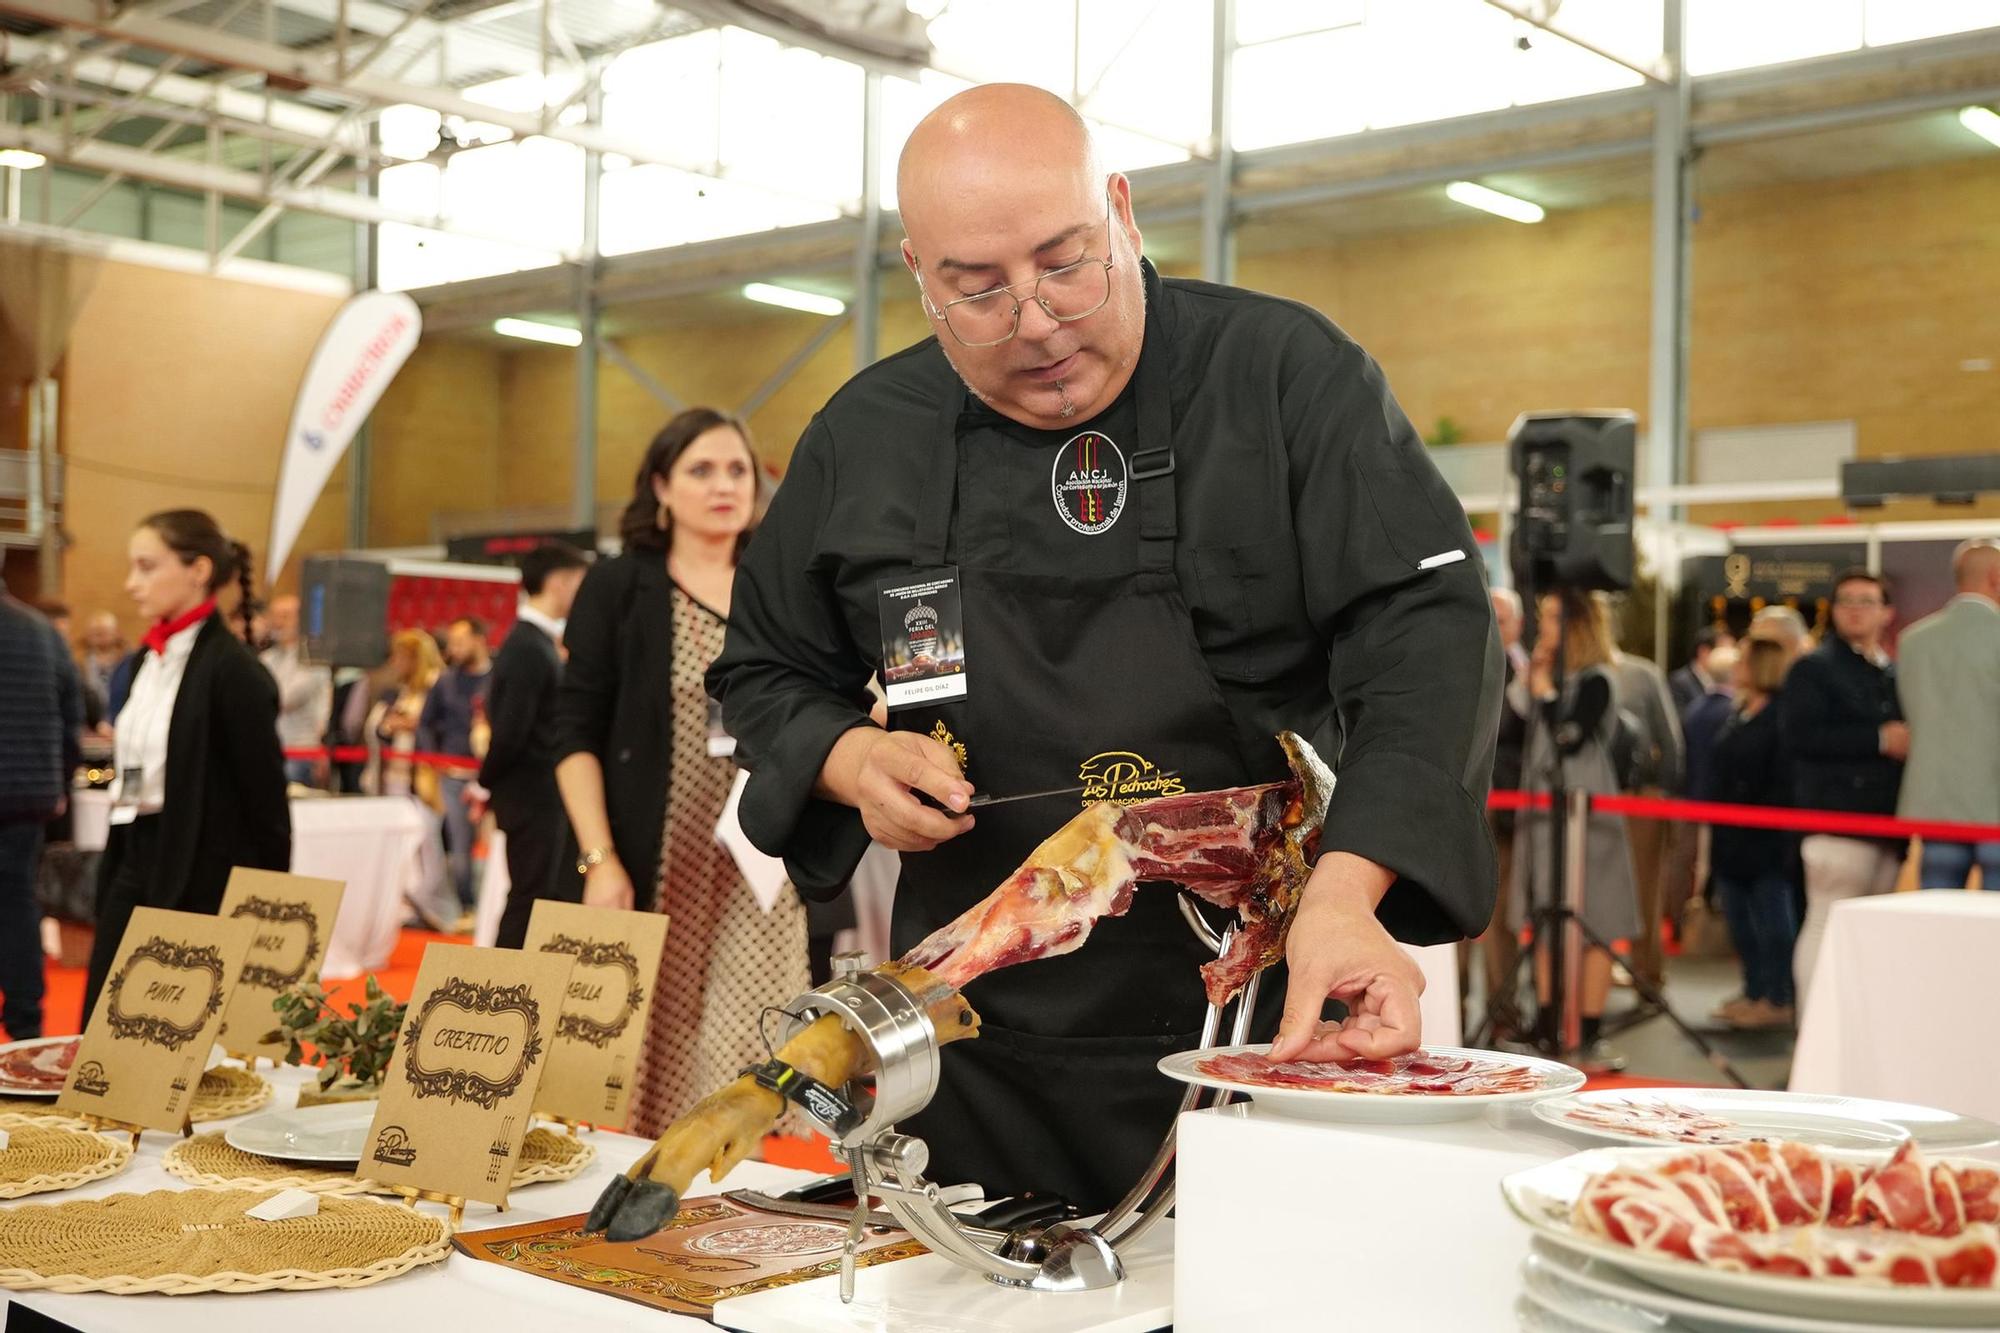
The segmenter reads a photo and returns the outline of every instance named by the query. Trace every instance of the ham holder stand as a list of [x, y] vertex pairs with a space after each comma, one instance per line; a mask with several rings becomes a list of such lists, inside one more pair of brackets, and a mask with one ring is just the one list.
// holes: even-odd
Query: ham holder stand
[[[860, 1039], [868, 1051], [873, 1083], [857, 1078], [836, 1091], [839, 1105], [804, 1108], [828, 1135], [850, 1167], [856, 1202], [842, 1251], [841, 1300], [853, 1300], [857, 1253], [865, 1228], [882, 1222], [870, 1208], [870, 1196], [879, 1197], [894, 1220], [933, 1251], [1003, 1286], [1048, 1292], [1088, 1291], [1113, 1287], [1126, 1277], [1120, 1247], [1130, 1248], [1172, 1207], [1176, 1187], [1169, 1174], [1176, 1151], [1173, 1124], [1145, 1171], [1122, 1200], [1093, 1224], [1059, 1220], [1002, 1231], [966, 1222], [949, 1207], [945, 1190], [925, 1177], [930, 1151], [922, 1139], [896, 1132], [894, 1123], [927, 1107], [938, 1087], [941, 1049], [931, 1019], [912, 993], [887, 975], [861, 970], [857, 955], [836, 961], [836, 977], [787, 1004], [786, 1040], [823, 1015], [833, 1017]], [[1318, 833], [1334, 779], [1308, 747], [1300, 747], [1312, 771], [1304, 817], [1282, 833], [1299, 851]], [[1214, 931], [1185, 892], [1180, 909], [1198, 938], [1222, 957], [1236, 935], [1236, 922]], [[1253, 973], [1233, 1000], [1230, 1045], [1245, 1043], [1261, 979]], [[1227, 1004], [1207, 1006], [1198, 1050], [1215, 1047]], [[1181, 1099], [1180, 1114], [1196, 1109], [1208, 1089], [1191, 1084]]]
[[[853, 1300], [857, 1253], [865, 1228], [871, 1224], [870, 1196], [878, 1197], [895, 1220], [932, 1251], [1001, 1285], [1046, 1292], [1086, 1291], [1112, 1287], [1126, 1277], [1118, 1247], [1132, 1245], [1173, 1206], [1174, 1183], [1168, 1176], [1176, 1146], [1172, 1125], [1146, 1171], [1122, 1200], [1093, 1225], [1058, 1220], [1005, 1232], [969, 1224], [948, 1206], [945, 1191], [924, 1176], [930, 1153], [923, 1139], [895, 1132], [894, 1123], [925, 1108], [937, 1090], [941, 1049], [925, 1008], [893, 978], [860, 969], [858, 955], [837, 959], [835, 978], [788, 1003], [786, 1039], [820, 1016], [834, 1016], [866, 1045], [874, 1072], [872, 1088], [857, 1078], [838, 1091], [863, 1118], [842, 1134], [827, 1118], [813, 1116], [850, 1168], [857, 1203], [844, 1242], [841, 1270], [841, 1300]], [[1252, 976], [1235, 1000], [1230, 1044], [1245, 1041], [1261, 978]], [[1217, 934], [1185, 895], [1181, 910], [1199, 937], [1221, 955], [1234, 933], [1234, 923]], [[1222, 1027], [1223, 1007], [1208, 1005], [1199, 1048], [1212, 1048]], [[1205, 1089], [1192, 1084], [1183, 1096], [1179, 1112], [1194, 1110]]]

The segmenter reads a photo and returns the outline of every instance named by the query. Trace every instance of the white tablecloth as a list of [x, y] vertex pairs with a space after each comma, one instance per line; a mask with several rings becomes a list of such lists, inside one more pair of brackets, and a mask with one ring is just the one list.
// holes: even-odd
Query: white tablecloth
[[2000, 1121], [2000, 1043], [1993, 1037], [1994, 965], [2000, 958], [2000, 893], [1931, 890], [1844, 901], [1832, 910], [1804, 1013], [1790, 1080], [1791, 1090], [1871, 1097], [1929, 1104], [1966, 1115]]
[[[329, 979], [347, 978], [383, 968], [389, 960], [408, 909], [406, 899], [445, 871], [437, 816], [410, 796], [297, 798], [290, 803], [293, 831], [292, 873], [343, 881], [347, 886], [322, 973]], [[108, 791], [92, 790], [73, 794], [75, 843], [81, 851], [100, 850], [105, 846], [110, 802]]]
[[[174, 1297], [0, 1293], [0, 1325], [10, 1299], [88, 1333], [269, 1333], [273, 1330], [475, 1331], [479, 1333], [603, 1333], [607, 1329], [703, 1330], [716, 1326], [500, 1268], [454, 1253], [445, 1261], [363, 1289]], [[719, 1326], [755, 1330], [890, 1330], [919, 1327], [941, 1333], [1139, 1332], [1163, 1326], [1165, 1317], [1141, 1317], [1139, 1287], [1069, 1297], [1008, 1292], [932, 1254], [864, 1270], [856, 1304], [842, 1308], [834, 1277], [731, 1300], [719, 1315]], [[600, 1155], [576, 1180], [525, 1187], [513, 1193], [505, 1215], [484, 1204], [469, 1204], [463, 1226], [475, 1231], [585, 1212], [606, 1183], [650, 1145], [615, 1131], [588, 1132]], [[16, 1201], [0, 1207], [187, 1186], [159, 1166], [173, 1136], [149, 1131], [133, 1164], [118, 1176], [56, 1195]], [[1171, 1277], [1172, 1227], [1156, 1228], [1137, 1264], [1147, 1272], [1148, 1308], [1162, 1312]], [[813, 1177], [807, 1172], [746, 1161], [725, 1178], [721, 1187], [781, 1191]], [[265, 1075], [279, 1085], [273, 1105], [290, 1105], [306, 1071], [283, 1070]], [[714, 1192], [705, 1174], [697, 1177], [690, 1193]], [[441, 1205], [417, 1205], [437, 1215]]]
[[430, 877], [443, 874], [443, 855], [436, 815], [411, 796], [349, 797], [293, 800], [293, 873], [344, 881], [347, 886], [322, 972], [329, 979], [352, 977], [383, 968], [389, 960], [409, 909], [408, 901]]

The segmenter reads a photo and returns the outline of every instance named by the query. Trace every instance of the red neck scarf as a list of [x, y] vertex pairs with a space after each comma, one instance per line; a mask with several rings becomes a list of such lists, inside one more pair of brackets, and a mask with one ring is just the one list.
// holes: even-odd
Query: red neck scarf
[[157, 655], [164, 655], [169, 640], [176, 634], [204, 620], [213, 613], [216, 607], [216, 599], [209, 598], [182, 616], [169, 620], [164, 619], [156, 623], [145, 633], [143, 643]]

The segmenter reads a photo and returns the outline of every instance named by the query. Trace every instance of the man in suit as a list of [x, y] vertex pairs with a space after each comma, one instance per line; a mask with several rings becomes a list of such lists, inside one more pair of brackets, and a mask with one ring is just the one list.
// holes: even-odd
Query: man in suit
[[1692, 653], [1688, 662], [1671, 674], [1668, 682], [1677, 714], [1685, 724], [1688, 711], [1708, 694], [1727, 686], [1727, 680], [1718, 681], [1711, 662], [1711, 655], [1717, 647], [1732, 646], [1734, 641], [1726, 628], [1709, 624], [1697, 632]]
[[478, 776], [505, 839], [510, 887], [496, 942], [500, 947], [519, 948], [523, 944], [534, 902], [541, 897], [580, 902], [582, 881], [568, 869], [575, 858], [556, 778], [555, 704], [562, 670], [561, 643], [566, 619], [589, 563], [583, 553], [563, 543], [549, 542], [528, 553], [521, 565], [524, 599], [517, 620], [494, 659], [485, 705], [491, 738]]
[[80, 680], [66, 643], [41, 615], [0, 588], [0, 1020], [10, 1041], [42, 1036], [44, 985], [39, 908], [34, 892], [46, 821], [65, 810], [72, 776], [80, 760], [79, 735], [83, 720]]
[[[1897, 685], [1903, 714], [1910, 730], [1909, 753], [1897, 810], [1903, 818], [1989, 824], [2000, 823], [2000, 544], [1984, 538], [1960, 544], [1952, 560], [1958, 594], [1939, 611], [1916, 623], [1900, 637]], [[1939, 842], [1925, 839], [1919, 868], [1922, 888], [1963, 888], [1975, 858], [1981, 867], [1981, 888], [2000, 888], [2000, 842]]]

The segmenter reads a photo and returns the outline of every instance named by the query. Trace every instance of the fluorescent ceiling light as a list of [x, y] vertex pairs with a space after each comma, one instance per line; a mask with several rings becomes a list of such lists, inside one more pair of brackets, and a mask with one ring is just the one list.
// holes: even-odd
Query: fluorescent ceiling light
[[9, 167], [21, 170], [35, 169], [44, 166], [47, 159], [42, 155], [28, 150], [8, 148], [0, 150], [0, 166]]
[[1983, 105], [1965, 107], [1959, 113], [1959, 121], [1967, 129], [2000, 148], [2000, 114]]
[[495, 321], [493, 327], [494, 331], [507, 336], [567, 347], [578, 347], [582, 341], [581, 330], [551, 324], [514, 318], [502, 318]]
[[1546, 214], [1541, 206], [1468, 181], [1453, 181], [1446, 186], [1446, 193], [1449, 198], [1458, 203], [1522, 223], [1539, 223]]
[[763, 283], [751, 283], [743, 286], [742, 293], [746, 298], [763, 303], [826, 316], [837, 316], [845, 312], [845, 303], [836, 298]]

